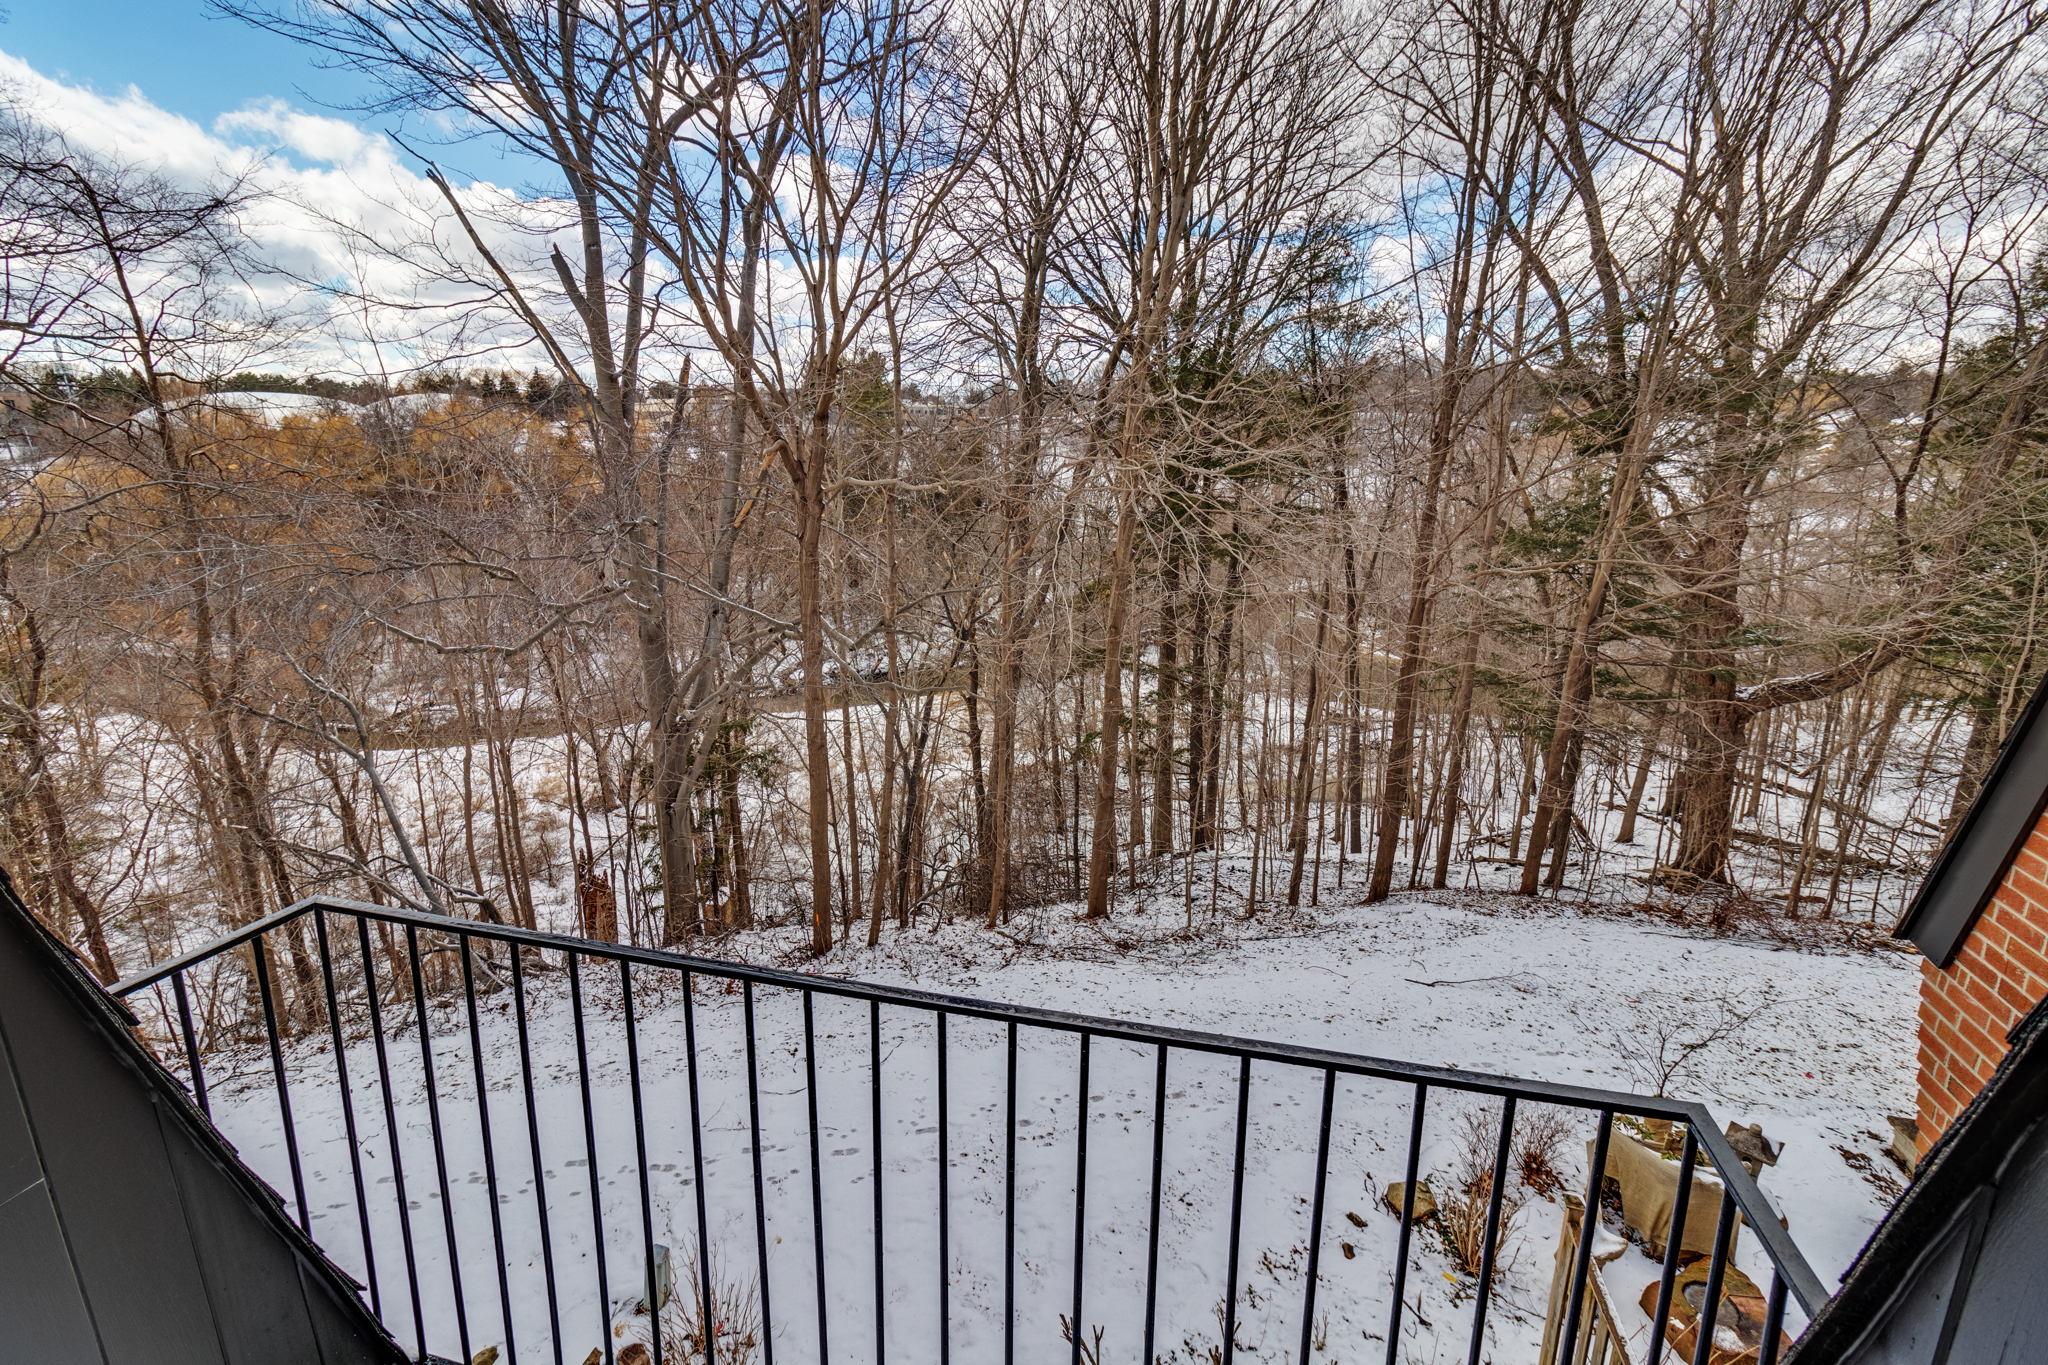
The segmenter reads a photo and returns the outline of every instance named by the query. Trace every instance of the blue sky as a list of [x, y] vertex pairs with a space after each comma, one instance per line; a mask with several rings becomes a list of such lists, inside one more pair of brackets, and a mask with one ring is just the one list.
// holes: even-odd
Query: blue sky
[[321, 68], [298, 44], [217, 14], [201, 0], [0, 0], [8, 19], [0, 25], [0, 47], [53, 79], [112, 95], [131, 85], [160, 107], [208, 126], [220, 115], [274, 96], [304, 108], [333, 112], [333, 106], [359, 102], [365, 84], [351, 73]]
[[[153, 108], [239, 141], [250, 141], [251, 130], [235, 119], [253, 109], [285, 109], [347, 122], [374, 135], [402, 127], [413, 145], [435, 157], [460, 182], [473, 176], [518, 188], [553, 183], [550, 169], [490, 144], [471, 142], [449, 145], [395, 112], [358, 113], [376, 92], [370, 79], [325, 63], [318, 51], [223, 14], [203, 0], [0, 0], [0, 52], [28, 65], [39, 77], [75, 92], [120, 101], [132, 93]], [[284, 145], [277, 152], [303, 162], [306, 148]], [[138, 147], [129, 153], [147, 161], [150, 152]]]
[[[217, 15], [200, 0], [0, 0], [0, 91], [79, 153], [151, 172], [189, 189], [231, 182], [251, 197], [239, 223], [253, 250], [281, 274], [249, 288], [265, 307], [314, 301], [280, 281], [352, 281], [398, 303], [394, 310], [352, 306], [309, 327], [267, 338], [265, 352], [236, 367], [377, 373], [472, 354], [480, 344], [465, 303], [474, 293], [432, 265], [445, 206], [414, 160], [383, 135], [400, 121], [394, 114], [356, 115], [373, 87], [360, 77], [324, 67], [301, 45]], [[416, 132], [413, 141], [439, 161], [480, 207], [501, 251], [514, 258], [543, 241], [517, 208], [529, 186], [546, 186], [546, 167], [502, 155], [489, 142], [439, 143]], [[436, 301], [451, 305], [445, 316], [432, 311]]]

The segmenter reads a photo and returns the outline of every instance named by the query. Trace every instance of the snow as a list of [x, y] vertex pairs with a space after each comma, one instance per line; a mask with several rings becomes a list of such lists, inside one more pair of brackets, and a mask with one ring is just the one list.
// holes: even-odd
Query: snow
[[[360, 411], [359, 405], [319, 395], [290, 391], [238, 390], [197, 395], [169, 403], [168, 410], [180, 413], [233, 413], [257, 422], [276, 424], [292, 418], [315, 418], [332, 414], [352, 415]], [[156, 419], [152, 411], [144, 410], [130, 420], [140, 429], [151, 429]]]
[[[1729, 997], [1766, 1003], [1746, 1029], [1701, 1053], [1674, 1091], [1707, 1099], [1721, 1121], [1759, 1122], [1786, 1150], [1766, 1179], [1814, 1268], [1832, 1283], [1880, 1216], [1885, 1197], [1835, 1149], [1875, 1154], [1884, 1115], [1910, 1106], [1915, 972], [1902, 954], [1706, 937], [1672, 920], [1487, 896], [1429, 896], [1218, 920], [1187, 936], [1177, 894], [1091, 926], [1059, 906], [1022, 916], [1000, 933], [958, 924], [835, 953], [812, 969], [939, 991], [1571, 1084], [1640, 1090], [1646, 1037], [1714, 1024]], [[516, 1023], [503, 990], [482, 997], [477, 1021], [495, 1159], [484, 1162], [467, 1021], [458, 991], [429, 1006], [437, 1106], [426, 1104], [411, 1004], [386, 1002], [385, 1033], [427, 1348], [451, 1358], [503, 1341], [510, 1302], [512, 1359], [578, 1361], [603, 1338], [609, 1301], [624, 1341], [642, 1334], [640, 1165], [615, 965], [586, 963], [581, 1053], [558, 960], [527, 980], [541, 1174], [530, 1153]], [[1001, 1359], [1006, 1043], [1001, 1025], [957, 1016], [947, 1024], [947, 1124], [938, 1125], [935, 1023], [912, 1012], [856, 1001], [819, 996], [813, 1015], [830, 1358], [876, 1359], [872, 1052], [881, 1055], [884, 1333], [890, 1359], [937, 1360], [942, 1285], [954, 1360]], [[703, 1212], [718, 1281], [759, 1292], [743, 995], [706, 979], [688, 1001], [673, 972], [637, 967], [633, 980], [653, 1240], [675, 1249], [678, 1286], [690, 1285], [699, 1211], [691, 1123], [693, 1085], [702, 1126]], [[1156, 1355], [1205, 1362], [1220, 1339], [1239, 1087], [1234, 1059], [1174, 1051], [1163, 1147]], [[1337, 1083], [1311, 1342], [1317, 1362], [1384, 1354], [1397, 1221], [1377, 1198], [1403, 1171], [1413, 1086], [1348, 1077]], [[1261, 1062], [1251, 1068], [1236, 1309], [1239, 1357], [1295, 1359], [1300, 1344], [1323, 1073]], [[1103, 1330], [1102, 1361], [1142, 1359], [1156, 1059], [1153, 1049], [1100, 1039], [1089, 1048], [1084, 1340]], [[1017, 1050], [1015, 1359], [1068, 1360], [1061, 1318], [1072, 1308], [1079, 1047], [1071, 1036], [1022, 1029]], [[754, 993], [769, 1297], [778, 1361], [819, 1360], [804, 1013], [790, 991]], [[353, 1276], [367, 1278], [335, 1072], [321, 1033], [290, 1048], [291, 1095], [316, 1237]], [[411, 1345], [414, 1320], [374, 1046], [365, 1035], [346, 1049], [384, 1319]], [[1561, 1206], [1532, 1194], [1510, 1238], [1485, 1328], [1492, 1360], [1532, 1359], [1541, 1333]], [[1470, 1286], [1426, 1224], [1413, 1237], [1402, 1359], [1463, 1361], [1472, 1313]], [[267, 1054], [252, 1048], [212, 1060], [215, 1121], [292, 1203]], [[1420, 1168], [1441, 1199], [1451, 1191], [1460, 1112], [1493, 1103], [1433, 1089]], [[587, 1078], [606, 1253], [599, 1292], [581, 1078]], [[949, 1252], [939, 1263], [937, 1153], [943, 1135], [949, 1161]], [[1583, 1187], [1584, 1118], [1560, 1146], [1567, 1185]], [[446, 1219], [452, 1219], [465, 1290], [460, 1322], [448, 1285]], [[543, 1206], [557, 1282], [558, 1335], [539, 1259]], [[496, 1180], [508, 1294], [494, 1274], [490, 1181]], [[721, 941], [719, 951], [765, 955], [787, 932]], [[432, 1194], [437, 1108], [452, 1207]], [[1752, 1237], [1739, 1255], [1753, 1279], [1768, 1278]], [[352, 1036], [364, 1031], [360, 1005], [343, 1013]]]
[[335, 413], [352, 413], [359, 410], [359, 405], [319, 395], [288, 391], [229, 391], [209, 394], [185, 401], [182, 407], [212, 411], [234, 411], [260, 421], [275, 423], [291, 417], [314, 417]]

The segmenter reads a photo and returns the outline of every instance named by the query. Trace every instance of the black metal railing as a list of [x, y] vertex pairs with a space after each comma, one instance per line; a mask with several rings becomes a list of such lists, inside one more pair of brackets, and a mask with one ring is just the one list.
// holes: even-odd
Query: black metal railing
[[[1583, 1208], [1600, 1209], [1617, 1121], [1668, 1130], [1679, 1155], [1677, 1230], [1699, 1171], [1719, 1180], [1719, 1214], [1689, 1356], [1713, 1361], [1723, 1277], [1744, 1260], [1767, 1296], [1768, 1319], [1753, 1359], [1772, 1365], [1789, 1315], [1811, 1316], [1827, 1295], [1705, 1108], [1686, 1102], [1505, 1078], [814, 976], [324, 898], [301, 903], [117, 985], [171, 1072], [336, 1263], [359, 1279], [371, 1308], [420, 1356], [470, 1360], [496, 1346], [507, 1365], [644, 1356], [651, 1361], [1063, 1361], [1294, 1360], [1537, 1359], [1544, 1296], [1565, 1315], [1541, 1334], [1555, 1363], [1583, 1352], [1594, 1237], [1578, 1237], [1549, 1284], [1523, 1293], [1518, 1248], [1549, 1204], [1519, 1192], [1527, 1134], [1546, 1130], [1554, 1169], [1562, 1132], [1589, 1145], [1585, 1174], [1571, 1178]], [[1682, 1234], [1655, 1265], [1657, 1325], [1674, 1306]], [[1651, 1327], [1626, 1354], [1649, 1365], [1677, 1357], [1664, 1332]], [[1437, 1215], [1417, 1206], [1433, 1178]]]

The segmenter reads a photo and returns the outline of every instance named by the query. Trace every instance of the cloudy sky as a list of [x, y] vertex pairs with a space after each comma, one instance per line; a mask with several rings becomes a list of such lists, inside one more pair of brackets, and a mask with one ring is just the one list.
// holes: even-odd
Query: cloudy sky
[[[387, 262], [372, 262], [336, 223], [364, 229], [385, 243], [416, 238], [441, 214], [418, 163], [384, 135], [394, 127], [435, 156], [472, 197], [502, 205], [522, 191], [530, 192], [537, 167], [507, 161], [483, 145], [438, 143], [387, 113], [363, 112], [371, 90], [359, 76], [322, 67], [307, 48], [212, 12], [204, 0], [0, 0], [0, 92], [80, 147], [198, 184], [227, 170], [269, 193], [250, 231], [264, 256], [299, 278], [334, 282], [346, 277], [405, 296], [421, 287]], [[345, 349], [317, 346], [286, 367], [337, 370], [405, 368], [423, 359], [416, 336], [398, 339], [395, 330], [343, 325], [324, 331], [327, 343], [353, 333]], [[443, 339], [451, 358], [472, 347], [476, 338]], [[477, 363], [522, 364], [529, 356], [477, 357]]]
[[210, 13], [202, 0], [6, 0], [7, 20], [0, 24], [0, 49], [53, 81], [112, 97], [137, 95], [159, 108], [207, 127], [221, 115], [277, 97], [306, 106], [348, 103], [360, 99], [362, 84], [346, 73], [318, 69], [295, 44]]
[[[352, 73], [320, 65], [316, 52], [218, 13], [204, 0], [0, 0], [0, 81], [16, 86], [49, 116], [78, 119], [64, 130], [75, 138], [116, 136], [131, 154], [157, 153], [174, 163], [215, 156], [225, 148], [276, 147], [303, 164], [335, 164], [359, 153], [362, 137], [396, 126], [392, 115], [359, 112], [373, 94], [367, 81]], [[516, 182], [520, 173], [485, 148], [469, 147], [455, 155], [463, 174]]]

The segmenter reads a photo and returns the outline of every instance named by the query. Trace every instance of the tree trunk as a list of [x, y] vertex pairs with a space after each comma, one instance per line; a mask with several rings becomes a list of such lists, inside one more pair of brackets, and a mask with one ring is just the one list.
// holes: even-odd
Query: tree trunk
[[1110, 890], [1117, 834], [1115, 804], [1118, 781], [1118, 757], [1123, 705], [1121, 666], [1126, 630], [1136, 524], [1134, 470], [1122, 469], [1118, 471], [1119, 499], [1115, 545], [1112, 559], [1105, 635], [1097, 768], [1093, 804], [1085, 918], [1106, 918], [1110, 911]]

